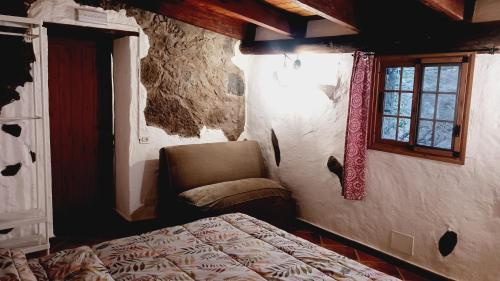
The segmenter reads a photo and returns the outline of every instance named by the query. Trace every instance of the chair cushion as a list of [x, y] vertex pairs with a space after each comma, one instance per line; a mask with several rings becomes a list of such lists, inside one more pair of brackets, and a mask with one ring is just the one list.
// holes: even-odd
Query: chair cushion
[[284, 187], [275, 181], [264, 178], [250, 178], [233, 181], [229, 181], [203, 186], [189, 190], [179, 194], [180, 199], [186, 203], [194, 206], [202, 210], [208, 210], [221, 209], [225, 208], [246, 202], [272, 197], [290, 198], [290, 192]]
[[257, 178], [264, 177], [264, 165], [259, 145], [254, 141], [235, 141], [233, 142], [227, 142], [171, 146], [162, 149], [166, 163], [166, 167], [160, 167], [160, 173], [169, 173], [169, 179], [172, 189], [178, 194], [190, 189], [222, 182], [238, 180], [248, 178]]

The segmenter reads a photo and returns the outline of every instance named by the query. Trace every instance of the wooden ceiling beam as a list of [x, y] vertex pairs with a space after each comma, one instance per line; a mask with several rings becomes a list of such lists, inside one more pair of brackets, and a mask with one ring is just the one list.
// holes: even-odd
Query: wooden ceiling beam
[[444, 14], [453, 20], [460, 21], [464, 20], [465, 2], [464, 0], [421, 0], [422, 3], [439, 12]]
[[353, 0], [293, 0], [293, 2], [304, 9], [333, 22], [348, 28], [354, 31], [359, 31], [357, 26], [356, 21], [354, 10], [354, 5]]
[[387, 38], [382, 40], [377, 36], [368, 36], [361, 34], [330, 37], [307, 38], [292, 40], [254, 41], [255, 42], [243, 41], [240, 47], [240, 51], [244, 54], [252, 54], [256, 55], [304, 52], [338, 53], [350, 53], [358, 50], [374, 52], [378, 54], [419, 54], [461, 52], [496, 53], [500, 52], [500, 21], [469, 24], [465, 24], [461, 22], [456, 22], [453, 33], [447, 29], [437, 30], [427, 38], [423, 38], [415, 40], [408, 40], [408, 38], [400, 37], [396, 34], [390, 40]]
[[306, 21], [300, 19], [300, 17], [262, 2], [253, 0], [240, 0], [236, 1], [232, 0], [205, 0], [201, 1], [197, 0], [184, 0], [194, 6], [196, 6], [205, 11], [211, 11], [235, 19], [251, 23], [281, 34], [293, 37], [302, 37], [305, 30]]
[[153, 0], [149, 1], [139, 0], [128, 0], [127, 2], [137, 7], [155, 12], [174, 19], [203, 28], [224, 35], [240, 40], [246, 39], [249, 31], [252, 31], [248, 23], [242, 20], [227, 16], [208, 10], [201, 9], [196, 5], [192, 5], [189, 1], [177, 0]]

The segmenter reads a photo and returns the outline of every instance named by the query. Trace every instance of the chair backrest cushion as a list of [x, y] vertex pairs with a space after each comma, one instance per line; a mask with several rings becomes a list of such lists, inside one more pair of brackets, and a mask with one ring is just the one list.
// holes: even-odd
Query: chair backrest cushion
[[174, 146], [166, 147], [162, 151], [165, 160], [164, 167], [160, 166], [160, 173], [168, 173], [168, 182], [177, 194], [201, 186], [222, 182], [250, 178], [263, 178], [265, 169], [259, 145], [254, 141], [235, 141], [233, 142], [225, 142]]

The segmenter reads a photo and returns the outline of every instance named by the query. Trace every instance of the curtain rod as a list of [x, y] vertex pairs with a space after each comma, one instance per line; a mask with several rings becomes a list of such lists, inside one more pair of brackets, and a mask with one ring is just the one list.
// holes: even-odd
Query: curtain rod
[[427, 51], [403, 52], [404, 53], [393, 52], [395, 53], [389, 52], [383, 52], [369, 51], [359, 50], [361, 51], [371, 55], [375, 54], [375, 55], [379, 54], [380, 55], [406, 55], [421, 54], [442, 53], [473, 52], [481, 54], [489, 54], [493, 55], [499, 52], [500, 51], [500, 47], [483, 47], [485, 48], [480, 48], [462, 49], [447, 51], [442, 50], [438, 51], [429, 50]]

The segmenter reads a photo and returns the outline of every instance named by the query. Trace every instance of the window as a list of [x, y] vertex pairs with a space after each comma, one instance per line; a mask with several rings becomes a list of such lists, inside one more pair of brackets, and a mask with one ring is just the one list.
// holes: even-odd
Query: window
[[370, 118], [369, 148], [379, 150], [460, 164], [464, 164], [467, 129], [468, 113], [474, 58], [473, 53], [462, 53], [460, 54], [416, 56], [380, 56], [376, 58]]

